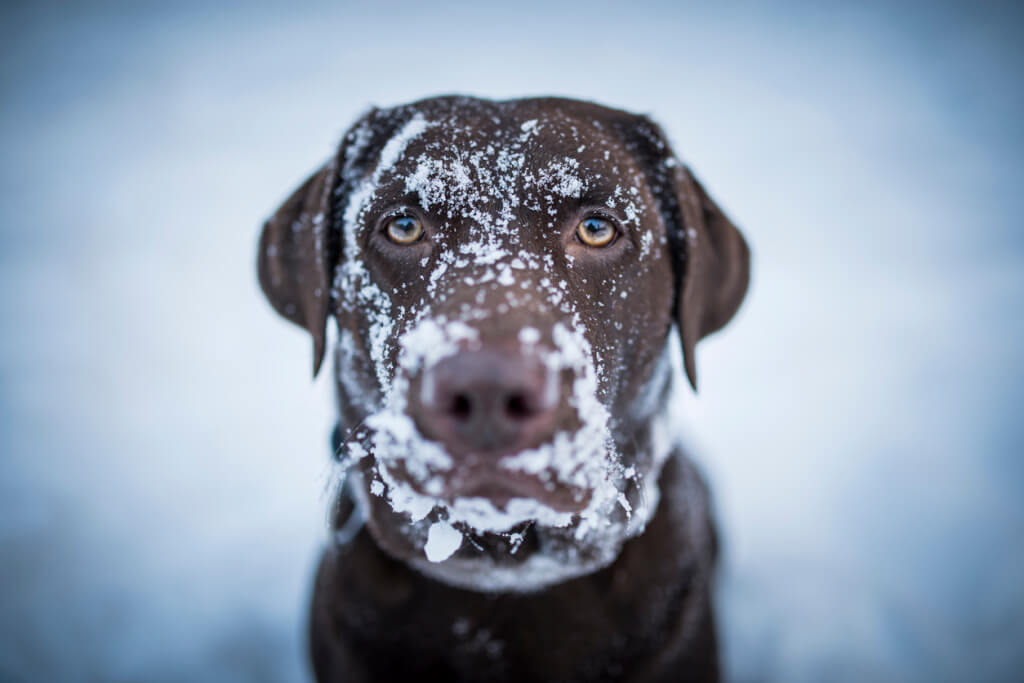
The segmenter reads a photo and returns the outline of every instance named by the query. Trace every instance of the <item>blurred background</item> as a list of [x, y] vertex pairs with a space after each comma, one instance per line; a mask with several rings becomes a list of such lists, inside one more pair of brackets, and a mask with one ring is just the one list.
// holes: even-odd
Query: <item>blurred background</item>
[[555, 93], [651, 114], [753, 245], [756, 270], [748, 300], [729, 328], [699, 346], [701, 393], [685, 400], [687, 440], [711, 480], [725, 545], [719, 597], [727, 671], [735, 681], [1018, 681], [1024, 662], [1024, 236], [1024, 87], [1024, 18], [1013, 2], [560, 3], [531, 1], [498, 5], [467, 2], [282, 4], [4, 2], [0, 18], [0, 681], [303, 681], [309, 677], [304, 648], [305, 609], [326, 523], [330, 381], [311, 382], [309, 337], [274, 314], [256, 286], [255, 249], [260, 222], [330, 153], [345, 129], [364, 109], [452, 91], [494, 97]]

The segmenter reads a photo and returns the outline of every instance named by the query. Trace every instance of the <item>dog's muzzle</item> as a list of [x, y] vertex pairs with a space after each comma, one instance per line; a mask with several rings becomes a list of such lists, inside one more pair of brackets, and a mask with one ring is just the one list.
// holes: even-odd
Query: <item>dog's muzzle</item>
[[427, 439], [439, 443], [452, 458], [452, 469], [447, 477], [443, 498], [482, 497], [501, 505], [514, 497], [527, 497], [544, 501], [556, 509], [577, 508], [579, 501], [572, 496], [560, 495], [535, 477], [527, 477], [500, 467], [501, 458], [535, 448], [551, 440], [573, 415], [565, 409], [562, 399], [564, 390], [561, 372], [543, 361], [538, 353], [525, 353], [517, 347], [485, 346], [458, 352], [421, 371], [411, 382], [407, 411], [419, 430]]

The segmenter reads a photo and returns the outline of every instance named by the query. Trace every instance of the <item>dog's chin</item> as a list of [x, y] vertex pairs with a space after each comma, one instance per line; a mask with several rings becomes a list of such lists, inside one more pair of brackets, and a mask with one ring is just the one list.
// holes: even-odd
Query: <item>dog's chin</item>
[[426, 576], [454, 587], [480, 592], [532, 592], [598, 571], [611, 563], [618, 555], [625, 537], [614, 539], [608, 538], [596, 545], [582, 544], [576, 539], [574, 528], [546, 528], [531, 523], [521, 531], [506, 535], [472, 533], [464, 535], [464, 542], [455, 554], [442, 562], [433, 562], [425, 558], [422, 553], [414, 554], [405, 561]]
[[[388, 540], [397, 557], [426, 576], [454, 587], [480, 592], [532, 592], [597, 571], [614, 561], [629, 535], [629, 526], [624, 518], [612, 521], [599, 533], [581, 534], [580, 520], [574, 519], [563, 527], [547, 526], [536, 520], [521, 522], [504, 531], [481, 531], [463, 523], [449, 524], [432, 520], [445, 515], [442, 505], [435, 512], [419, 522], [404, 521], [398, 531], [402, 538], [396, 549], [393, 533], [376, 534], [373, 529], [380, 529], [380, 520], [370, 518], [368, 527], [380, 546], [385, 547], [382, 536]], [[432, 558], [430, 546], [433, 529], [439, 525], [457, 538], [458, 548], [444, 559]], [[519, 500], [521, 506], [527, 506], [531, 501]]]

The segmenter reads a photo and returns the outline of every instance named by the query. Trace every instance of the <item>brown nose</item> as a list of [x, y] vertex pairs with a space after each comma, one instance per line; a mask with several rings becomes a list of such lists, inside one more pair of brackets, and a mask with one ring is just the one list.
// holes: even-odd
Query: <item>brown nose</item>
[[558, 373], [550, 369], [537, 357], [523, 355], [517, 351], [485, 348], [463, 351], [444, 359], [422, 373], [409, 401], [412, 416], [427, 437], [445, 444], [452, 455], [483, 454], [503, 455], [539, 445], [553, 436], [560, 393]]

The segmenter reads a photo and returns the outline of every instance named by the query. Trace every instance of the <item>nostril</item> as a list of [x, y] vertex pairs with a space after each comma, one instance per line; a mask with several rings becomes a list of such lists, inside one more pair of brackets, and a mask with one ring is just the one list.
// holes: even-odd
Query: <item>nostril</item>
[[515, 419], [524, 419], [530, 417], [534, 411], [531, 410], [530, 403], [526, 396], [520, 393], [510, 395], [506, 402], [505, 410], [508, 417]]
[[460, 393], [454, 396], [451, 403], [449, 412], [452, 417], [459, 420], [466, 420], [471, 416], [473, 405], [472, 401], [468, 395]]

